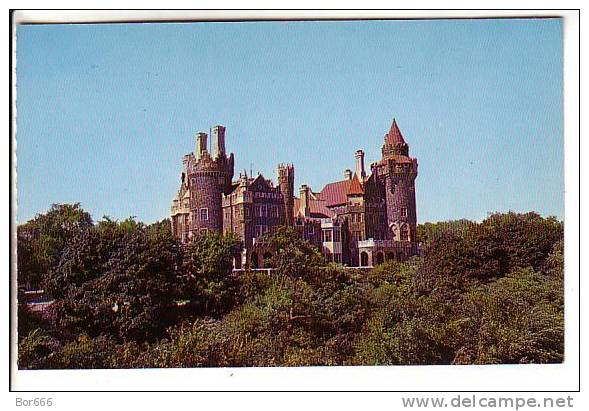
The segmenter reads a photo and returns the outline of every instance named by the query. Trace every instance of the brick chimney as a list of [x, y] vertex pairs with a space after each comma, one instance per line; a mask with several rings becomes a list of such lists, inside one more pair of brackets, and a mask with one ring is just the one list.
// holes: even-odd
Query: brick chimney
[[352, 178], [352, 171], [350, 169], [346, 169], [344, 172], [344, 179], [347, 180], [351, 180]]
[[300, 190], [300, 211], [305, 217], [309, 217], [310, 215], [310, 188], [306, 185], [301, 185]]
[[364, 152], [361, 150], [357, 150], [355, 154], [356, 162], [356, 174], [360, 180], [360, 181], [364, 181], [366, 176], [366, 174], [364, 164]]

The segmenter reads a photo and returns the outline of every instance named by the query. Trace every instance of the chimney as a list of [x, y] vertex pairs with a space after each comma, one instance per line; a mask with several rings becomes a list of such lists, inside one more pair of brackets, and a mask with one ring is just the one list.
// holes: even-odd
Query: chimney
[[364, 152], [361, 150], [357, 150], [355, 154], [356, 162], [356, 174], [360, 180], [360, 181], [364, 181], [366, 176], [364, 164]]
[[344, 172], [344, 179], [347, 180], [351, 180], [352, 178], [352, 171], [350, 169], [346, 169]]
[[306, 185], [301, 185], [300, 190], [300, 210], [302, 214], [306, 217], [310, 217], [310, 203], [309, 205], [310, 199], [310, 190], [308, 186]]
[[197, 143], [196, 152], [196, 157], [198, 161], [202, 157], [202, 152], [207, 152], [207, 134], [203, 132], [199, 132], [196, 136]]
[[211, 135], [212, 143], [210, 144], [214, 145], [213, 150], [213, 157], [225, 156], [225, 127], [221, 125], [217, 125], [212, 128]]

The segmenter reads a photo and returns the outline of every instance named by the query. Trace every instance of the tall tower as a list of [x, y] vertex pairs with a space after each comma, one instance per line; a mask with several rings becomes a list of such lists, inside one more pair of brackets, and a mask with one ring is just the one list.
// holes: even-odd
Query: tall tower
[[409, 147], [402, 135], [395, 120], [393, 120], [390, 130], [385, 136], [379, 173], [384, 178], [386, 191], [386, 206], [388, 229], [388, 237], [405, 244], [409, 244], [412, 254], [416, 253], [416, 227], [417, 223], [415, 189], [415, 180], [417, 176], [418, 166], [417, 159], [409, 157]]
[[207, 134], [203, 132], [196, 133], [197, 145], [195, 155], [189, 155], [186, 166], [188, 177], [188, 188], [190, 192], [190, 230], [192, 237], [210, 230], [223, 233], [222, 195], [229, 190], [234, 171], [234, 154], [226, 155], [224, 146], [225, 128], [217, 125], [213, 130], [213, 143], [215, 147], [215, 152], [212, 156], [207, 147]]
[[288, 227], [293, 225], [294, 199], [294, 166], [291, 164], [278, 164], [278, 181], [281, 193], [283, 197], [285, 217], [285, 223]]

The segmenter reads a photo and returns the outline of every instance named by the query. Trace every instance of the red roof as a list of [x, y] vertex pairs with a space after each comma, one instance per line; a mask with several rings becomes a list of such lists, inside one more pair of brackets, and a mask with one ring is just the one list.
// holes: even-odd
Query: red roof
[[345, 194], [350, 195], [363, 195], [364, 191], [356, 174], [355, 173], [348, 187], [347, 193]]
[[345, 204], [347, 203], [347, 192], [351, 182], [351, 180], [346, 179], [338, 182], [328, 183], [322, 190], [319, 195], [319, 198], [324, 201], [326, 206], [328, 207]]
[[385, 137], [386, 143], [390, 145], [406, 145], [406, 143], [400, 131], [396, 122], [396, 119], [393, 119], [393, 123], [392, 124], [389, 132]]
[[[317, 200], [310, 198], [309, 203], [311, 217], [320, 218], [324, 218], [331, 217], [335, 214], [330, 210], [326, 207], [325, 201]], [[294, 196], [294, 216], [296, 217], [299, 213], [301, 204], [300, 203], [300, 199]]]
[[398, 163], [411, 163], [414, 161], [410, 157], [402, 155], [390, 155], [386, 157], [387, 161], [389, 159], [391, 159]]

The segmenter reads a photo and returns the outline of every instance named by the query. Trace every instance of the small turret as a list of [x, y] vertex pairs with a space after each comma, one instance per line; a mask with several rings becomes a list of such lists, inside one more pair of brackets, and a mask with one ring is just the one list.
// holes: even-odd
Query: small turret
[[203, 153], [207, 152], [207, 134], [203, 132], [198, 132], [196, 135], [196, 150], [195, 155], [198, 161], [202, 158]]
[[211, 137], [212, 143], [211, 141], [213, 156], [214, 158], [226, 155], [225, 154], [225, 127], [221, 125], [217, 125], [212, 128], [211, 133]]
[[384, 138], [384, 144], [382, 148], [382, 154], [383, 158], [388, 157], [392, 155], [407, 156], [409, 155], [409, 146], [405, 141], [401, 132], [396, 122], [396, 119], [393, 119], [393, 122], [389, 131]]

